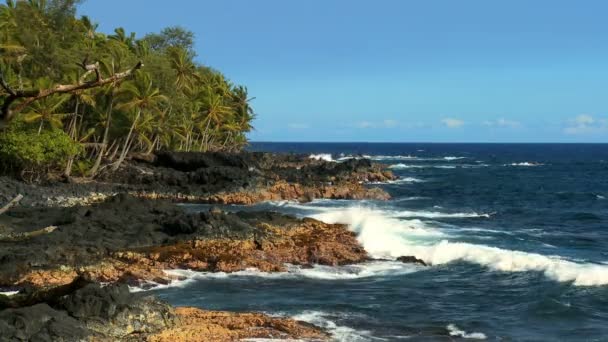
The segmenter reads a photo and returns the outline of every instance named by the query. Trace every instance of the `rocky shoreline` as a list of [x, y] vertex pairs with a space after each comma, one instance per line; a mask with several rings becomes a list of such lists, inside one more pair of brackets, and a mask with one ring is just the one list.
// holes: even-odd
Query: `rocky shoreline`
[[134, 158], [115, 174], [103, 174], [100, 179], [86, 182], [75, 180], [37, 185], [25, 184], [7, 177], [0, 178], [0, 201], [7, 202], [19, 193], [24, 195], [21, 205], [0, 216], [0, 291], [21, 291], [13, 296], [0, 296], [0, 340], [66, 340], [228, 341], [249, 338], [301, 338], [309, 340], [325, 340], [330, 337], [320, 329], [305, 323], [253, 313], [212, 312], [194, 308], [173, 308], [151, 297], [130, 293], [126, 285], [166, 284], [174, 280], [165, 270], [178, 269], [211, 272], [232, 272], [253, 268], [269, 272], [285, 271], [286, 263], [309, 268], [312, 264], [339, 265], [362, 262], [370, 259], [346, 226], [267, 212], [224, 212], [216, 207], [201, 213], [187, 212], [173, 202], [189, 202], [247, 205], [269, 200], [309, 201], [318, 198], [345, 199], [388, 199], [389, 195], [380, 189], [367, 187], [364, 183], [394, 180], [393, 174], [366, 160], [351, 160], [339, 163], [321, 161], [298, 155], [259, 153], [162, 153], [155, 156]]

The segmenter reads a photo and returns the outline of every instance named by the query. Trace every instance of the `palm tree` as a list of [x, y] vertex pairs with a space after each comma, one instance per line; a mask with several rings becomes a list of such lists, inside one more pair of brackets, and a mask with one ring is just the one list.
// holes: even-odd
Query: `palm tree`
[[[70, 114], [61, 112], [62, 107], [69, 99], [69, 95], [65, 94], [50, 96], [32, 103], [29, 107], [27, 111], [23, 113], [24, 121], [30, 123], [39, 122], [38, 134], [40, 134], [45, 123], [48, 123], [51, 127], [58, 128], [63, 127], [63, 119], [67, 117]], [[42, 79], [37, 82], [40, 88], [43, 89], [50, 87], [51, 82], [47, 79]]]
[[172, 69], [176, 72], [175, 86], [180, 90], [185, 90], [183, 89], [191, 90], [195, 81], [200, 81], [200, 78], [196, 72], [196, 67], [188, 53], [185, 49], [178, 47], [172, 47], [168, 49]]
[[154, 87], [149, 75], [140, 71], [135, 80], [123, 84], [120, 95], [126, 101], [120, 105], [116, 109], [125, 110], [129, 113], [134, 114], [128, 133], [123, 144], [122, 151], [118, 160], [113, 166], [113, 170], [116, 170], [124, 160], [131, 146], [132, 142], [131, 138], [143, 111], [154, 111], [159, 110], [159, 105], [168, 100], [167, 97], [161, 94], [159, 89]]
[[0, 32], [3, 36], [0, 36], [1, 41], [5, 43], [11, 40], [12, 33], [16, 30], [17, 26], [16, 18], [15, 13], [16, 6], [15, 1], [11, 0], [7, 0], [5, 5], [0, 5]]
[[232, 108], [224, 104], [224, 99], [215, 89], [208, 85], [204, 89], [201, 93], [202, 97], [203, 107], [207, 109], [203, 112], [204, 118], [201, 123], [202, 130], [201, 149], [205, 151], [209, 150], [210, 145], [212, 141], [213, 132], [210, 130], [218, 130], [224, 120], [233, 114]]
[[108, 38], [119, 42], [123, 44], [127, 47], [132, 51], [134, 51], [135, 47], [136, 36], [134, 32], [131, 32], [127, 37], [126, 31], [121, 27], [114, 29], [115, 34], [113, 35], [108, 36]]

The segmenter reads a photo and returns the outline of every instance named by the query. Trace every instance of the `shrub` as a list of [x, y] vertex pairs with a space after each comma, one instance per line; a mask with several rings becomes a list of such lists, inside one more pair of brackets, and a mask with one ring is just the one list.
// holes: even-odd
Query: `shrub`
[[20, 122], [14, 122], [5, 130], [0, 133], [0, 165], [4, 172], [9, 172], [18, 173], [24, 178], [32, 180], [51, 171], [64, 165], [71, 156], [74, 156], [81, 151], [81, 146], [70, 138], [63, 130], [55, 128], [50, 128], [40, 132], [36, 129]]

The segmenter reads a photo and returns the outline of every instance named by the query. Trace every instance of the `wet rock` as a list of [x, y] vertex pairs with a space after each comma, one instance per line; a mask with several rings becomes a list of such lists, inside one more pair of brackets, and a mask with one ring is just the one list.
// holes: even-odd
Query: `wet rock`
[[401, 256], [396, 259], [396, 260], [404, 263], [410, 263], [419, 264], [424, 266], [428, 266], [427, 265], [423, 260], [419, 259], [414, 256]]

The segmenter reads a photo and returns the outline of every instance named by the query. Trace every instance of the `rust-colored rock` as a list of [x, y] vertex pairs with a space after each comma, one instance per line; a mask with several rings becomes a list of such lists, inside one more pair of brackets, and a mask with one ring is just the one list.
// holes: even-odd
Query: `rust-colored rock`
[[[390, 199], [390, 195], [380, 188], [369, 188], [358, 182], [341, 183], [336, 185], [330, 184], [308, 186], [281, 181], [277, 181], [275, 184], [267, 188], [254, 191], [248, 191], [228, 193], [222, 192], [199, 200], [207, 203], [228, 204], [250, 205], [264, 201], [295, 200], [302, 202], [308, 202], [316, 198], [335, 199], [367, 199], [386, 200]], [[380, 177], [375, 179], [385, 179]]]
[[146, 341], [155, 342], [174, 342], [197, 341], [202, 342], [236, 341], [249, 338], [286, 339], [302, 339], [322, 341], [328, 340], [329, 335], [318, 328], [308, 324], [291, 319], [270, 317], [264, 314], [252, 313], [234, 313], [228, 312], [206, 311], [195, 308], [183, 307], [174, 309], [179, 321], [174, 327], [148, 337]]
[[356, 239], [355, 234], [349, 231], [345, 225], [337, 224], [328, 224], [312, 219], [305, 219], [288, 228], [279, 227], [260, 222], [257, 227], [265, 237], [257, 239], [207, 239], [178, 242], [170, 245], [149, 247], [117, 252], [103, 262], [85, 267], [75, 268], [64, 266], [56, 269], [31, 271], [22, 276], [15, 286], [28, 285], [44, 287], [68, 284], [79, 275], [83, 275], [89, 279], [102, 282], [125, 282], [131, 284], [138, 284], [142, 282], [169, 283], [173, 279], [163, 271], [169, 269], [189, 269], [198, 271], [221, 272], [234, 272], [251, 268], [255, 268], [265, 272], [276, 272], [285, 271], [285, 264], [308, 265], [312, 264], [335, 265], [351, 264], [368, 260], [368, 255]]
[[[335, 224], [327, 224], [311, 219], [305, 219], [296, 227], [287, 230], [262, 223], [258, 227], [270, 233], [270, 237], [258, 241], [253, 239], [243, 240], [220, 239], [216, 240], [198, 240], [166, 246], [148, 248], [139, 250], [139, 254], [131, 260], [136, 260], [136, 264], [148, 265], [153, 262], [166, 268], [183, 268], [201, 271], [224, 272], [233, 272], [253, 268], [268, 272], [285, 271], [284, 263], [303, 265], [315, 264], [334, 265], [350, 264], [363, 261], [368, 258], [366, 252], [358, 243], [354, 234], [343, 225]], [[116, 256], [125, 258], [123, 253]]]

